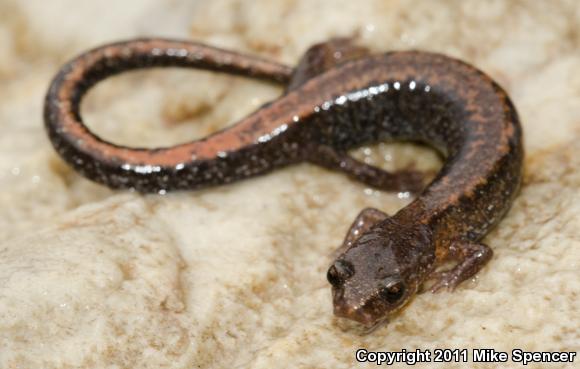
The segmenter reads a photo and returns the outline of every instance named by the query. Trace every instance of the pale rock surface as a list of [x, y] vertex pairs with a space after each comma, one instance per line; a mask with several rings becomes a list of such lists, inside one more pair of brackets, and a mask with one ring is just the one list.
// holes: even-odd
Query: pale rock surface
[[[354, 367], [355, 349], [387, 350], [441, 348], [479, 348], [580, 351], [580, 334], [580, 6], [577, 1], [400, 1], [286, 0], [140, 1], [4, 0], [0, 3], [0, 340], [0, 368], [191, 368]], [[509, 91], [521, 115], [526, 137], [526, 175], [522, 192], [506, 219], [484, 240], [495, 249], [495, 258], [476, 278], [452, 294], [422, 294], [397, 318], [371, 335], [361, 336], [356, 328], [332, 317], [329, 287], [324, 278], [331, 254], [359, 209], [372, 205], [393, 213], [411, 200], [403, 194], [378, 193], [337, 174], [303, 164], [252, 180], [220, 188], [158, 196], [112, 191], [79, 177], [57, 157], [44, 134], [41, 115], [43, 96], [50, 79], [64, 60], [99, 43], [138, 36], [154, 35], [189, 38], [293, 63], [310, 44], [335, 36], [353, 36], [376, 51], [415, 48], [442, 52], [470, 61], [496, 78]], [[240, 118], [278, 94], [281, 89], [259, 83], [196, 72], [171, 70], [134, 73], [103, 82], [87, 97], [83, 110], [89, 125], [101, 136], [122, 144], [147, 146], [166, 145], [203, 136]], [[360, 150], [365, 159], [389, 167], [437, 168], [438, 162], [432, 151], [407, 145], [391, 144]], [[529, 368], [578, 368], [578, 357], [575, 364], [528, 365]], [[462, 364], [433, 364], [416, 367], [461, 368]], [[521, 364], [507, 363], [501, 367], [519, 368]]]

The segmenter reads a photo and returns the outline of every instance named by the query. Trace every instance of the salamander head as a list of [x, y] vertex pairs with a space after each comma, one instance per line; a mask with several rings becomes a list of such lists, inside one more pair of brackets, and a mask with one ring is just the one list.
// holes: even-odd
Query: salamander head
[[356, 321], [368, 327], [374, 326], [383, 321], [391, 314], [405, 305], [416, 293], [421, 283], [431, 269], [435, 259], [434, 249], [429, 228], [423, 225], [405, 225], [388, 218], [366, 232], [335, 260], [328, 270], [327, 277], [332, 286], [333, 303], [335, 315]]

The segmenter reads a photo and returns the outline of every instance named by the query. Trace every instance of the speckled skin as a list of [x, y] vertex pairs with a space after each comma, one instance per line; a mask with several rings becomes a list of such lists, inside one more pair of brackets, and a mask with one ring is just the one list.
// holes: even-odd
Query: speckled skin
[[[433, 146], [446, 157], [446, 162], [436, 177], [413, 202], [391, 217], [375, 209], [365, 209], [353, 224], [335, 261], [327, 273], [332, 286], [335, 314], [373, 327], [407, 303], [427, 279], [434, 279], [433, 291], [446, 287], [451, 289], [476, 273], [492, 257], [491, 249], [478, 241], [501, 219], [510, 206], [521, 182], [523, 152], [521, 131], [516, 111], [504, 90], [482, 72], [463, 62], [438, 54], [414, 51], [396, 52], [358, 58], [366, 53], [339, 43], [315, 46], [303, 60], [292, 79], [292, 68], [194, 43], [154, 39], [118, 43], [89, 51], [64, 66], [52, 83], [46, 97], [45, 120], [49, 136], [59, 154], [84, 176], [114, 188], [132, 188], [144, 192], [195, 188], [226, 183], [266, 172], [278, 167], [302, 161], [308, 161], [347, 172], [352, 176], [384, 189], [415, 189], [420, 179], [411, 175], [387, 173], [354, 161], [345, 154], [347, 150], [365, 144], [388, 140], [414, 140]], [[79, 112], [79, 103], [83, 95], [92, 85], [109, 76], [126, 70], [155, 66], [181, 66], [227, 72], [290, 84], [286, 94], [227, 129], [200, 140], [169, 148], [151, 149], [132, 149], [111, 144], [95, 136], [83, 125]], [[454, 268], [445, 272], [435, 271], [436, 267], [450, 258], [459, 261]], [[327, 55], [339, 55], [344, 51], [348, 57], [334, 60]]]

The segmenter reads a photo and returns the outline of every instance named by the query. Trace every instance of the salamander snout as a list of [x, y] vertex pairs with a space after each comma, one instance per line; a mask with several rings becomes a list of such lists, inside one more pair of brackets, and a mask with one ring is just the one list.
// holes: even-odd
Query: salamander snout
[[353, 320], [367, 326], [372, 326], [386, 317], [388, 313], [396, 309], [404, 304], [410, 290], [400, 276], [394, 275], [373, 282], [368, 285], [364, 284], [349, 283], [348, 281], [354, 274], [354, 267], [349, 263], [344, 260], [338, 259], [329, 269], [327, 275], [328, 280], [332, 285], [334, 313], [336, 316]]
[[377, 292], [366, 296], [352, 296], [352, 294], [345, 293], [345, 289], [338, 288], [333, 291], [334, 314], [339, 317], [350, 319], [369, 327], [384, 319], [390, 311], [394, 310], [398, 307], [403, 305], [407, 296], [408, 290], [403, 281], [396, 277], [392, 277], [378, 283]]
[[375, 228], [364, 234], [348, 249], [334, 261], [327, 271], [327, 278], [332, 287], [334, 312], [336, 316], [356, 321], [368, 327], [373, 326], [401, 308], [414, 296], [420, 284], [424, 279], [424, 271], [430, 269], [428, 264], [434, 260], [433, 248], [429, 233], [413, 227], [405, 227], [387, 222], [380, 228]]

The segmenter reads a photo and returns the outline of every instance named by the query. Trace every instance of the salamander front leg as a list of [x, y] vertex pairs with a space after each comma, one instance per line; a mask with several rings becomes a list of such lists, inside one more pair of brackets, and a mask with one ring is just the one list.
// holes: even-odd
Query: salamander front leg
[[474, 243], [463, 241], [454, 241], [449, 250], [449, 258], [458, 260], [458, 264], [449, 271], [433, 272], [429, 278], [436, 280], [435, 284], [431, 288], [431, 292], [435, 293], [444, 288], [453, 291], [460, 283], [473, 276], [491, 259], [493, 252], [487, 245], [480, 243]]
[[351, 225], [341, 246], [333, 253], [333, 257], [336, 258], [350, 247], [361, 235], [369, 230], [378, 223], [388, 218], [387, 214], [375, 208], [365, 208], [360, 212]]
[[394, 172], [390, 172], [374, 166], [359, 161], [351, 157], [345, 152], [339, 152], [328, 146], [320, 146], [313, 149], [309, 161], [313, 163], [329, 169], [342, 171], [354, 179], [375, 188], [387, 191], [408, 191], [415, 194], [419, 193], [424, 187], [424, 174], [418, 171], [408, 170], [402, 170]]
[[370, 51], [364, 47], [356, 45], [353, 39], [345, 38], [335, 38], [324, 42], [313, 45], [307, 50], [298, 63], [295, 69], [287, 89], [291, 90], [295, 89], [310, 79], [319, 75], [343, 63], [370, 55]]

